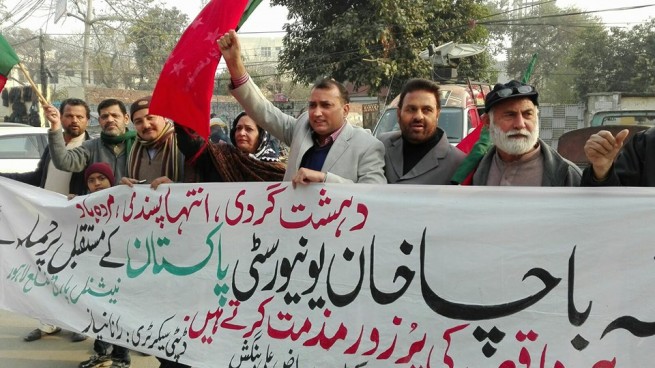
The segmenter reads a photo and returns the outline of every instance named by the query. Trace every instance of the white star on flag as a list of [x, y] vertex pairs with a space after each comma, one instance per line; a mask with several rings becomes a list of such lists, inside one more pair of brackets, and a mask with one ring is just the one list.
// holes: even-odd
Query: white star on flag
[[195, 29], [196, 28], [200, 26], [204, 25], [202, 18], [197, 18], [190, 26], [189, 28]]
[[216, 42], [220, 35], [237, 27], [249, 0], [211, 0], [182, 35], [163, 67], [154, 90], [150, 106], [150, 113], [163, 116], [174, 121], [178, 124], [191, 129], [204, 138], [209, 137], [209, 129], [208, 118], [210, 114], [215, 80], [215, 75], [220, 56], [220, 51]]
[[173, 65], [173, 69], [171, 72], [171, 74], [173, 74], [177, 76], [180, 76], [180, 74], [185, 67], [184, 61], [185, 60], [181, 59]]

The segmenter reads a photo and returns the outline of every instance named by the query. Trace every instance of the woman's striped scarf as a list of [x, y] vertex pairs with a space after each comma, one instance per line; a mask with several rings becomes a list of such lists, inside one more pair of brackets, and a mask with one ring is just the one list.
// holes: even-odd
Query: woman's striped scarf
[[179, 164], [180, 154], [177, 148], [177, 142], [174, 128], [172, 123], [167, 122], [164, 128], [156, 139], [152, 141], [145, 141], [137, 137], [129, 156], [128, 165], [128, 174], [130, 178], [138, 178], [143, 151], [152, 148], [158, 148], [162, 150], [164, 164], [161, 169], [161, 175], [166, 176], [176, 183], [182, 180], [181, 169]]
[[270, 133], [262, 129], [259, 130], [260, 138], [260, 142], [259, 146], [254, 154], [250, 156], [260, 161], [271, 162], [280, 162], [279, 153], [275, 151], [272, 145]]

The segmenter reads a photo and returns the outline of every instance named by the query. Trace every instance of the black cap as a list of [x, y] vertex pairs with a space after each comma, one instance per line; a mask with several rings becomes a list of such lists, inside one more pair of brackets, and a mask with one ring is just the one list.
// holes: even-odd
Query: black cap
[[133, 120], [133, 116], [135, 112], [142, 109], [149, 108], [152, 96], [148, 96], [140, 98], [133, 102], [130, 108], [130, 120], [134, 121]]
[[488, 93], [485, 99], [485, 112], [488, 113], [493, 106], [502, 101], [513, 98], [528, 98], [538, 107], [538, 93], [534, 87], [535, 86], [528, 85], [515, 80], [513, 80], [505, 84], [496, 84], [491, 92]]

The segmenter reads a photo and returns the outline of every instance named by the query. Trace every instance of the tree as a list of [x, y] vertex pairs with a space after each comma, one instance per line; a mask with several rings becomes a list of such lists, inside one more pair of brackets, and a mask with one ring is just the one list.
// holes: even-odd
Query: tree
[[620, 43], [616, 47], [618, 64], [616, 78], [621, 91], [638, 92], [655, 92], [655, 19], [651, 18], [648, 22], [635, 26], [631, 29], [627, 30], [621, 29], [612, 29]]
[[282, 92], [280, 91], [281, 85], [277, 82], [279, 82], [280, 77], [277, 71], [277, 66], [275, 62], [249, 62], [248, 60], [244, 60], [248, 68], [249, 73], [254, 82], [261, 88], [272, 93]]
[[579, 98], [584, 98], [588, 93], [617, 91], [626, 92], [655, 92], [655, 44], [655, 18], [650, 21], [626, 30], [618, 28], [604, 29], [589, 29], [581, 35], [580, 41], [574, 50], [571, 60], [571, 65], [578, 75], [575, 81], [575, 89]]
[[[260, 63], [257, 62], [245, 63], [250, 76], [260, 88], [267, 97], [272, 98], [275, 93], [283, 93], [291, 100], [305, 100], [310, 92], [311, 86], [307, 84], [297, 83], [284, 78], [277, 70], [277, 66], [273, 63], [266, 62]], [[214, 94], [221, 95], [230, 95], [227, 87], [231, 80], [230, 75], [227, 69], [220, 70], [215, 80]]]
[[32, 71], [38, 71], [40, 59], [39, 58], [39, 33], [26, 28], [18, 27], [4, 30], [3, 35], [19, 56], [22, 64]]
[[147, 11], [147, 13], [129, 28], [127, 40], [131, 43], [135, 45], [135, 54], [134, 54], [139, 72], [139, 88], [154, 88], [161, 69], [180, 37], [188, 22], [188, 17], [175, 7], [168, 9], [158, 6]]
[[[154, 0], [116, 0], [92, 3], [96, 8], [90, 9], [86, 0], [69, 1], [68, 16], [85, 23], [85, 34], [66, 36], [45, 36], [46, 65], [54, 77], [64, 77], [73, 73], [76, 79], [81, 75], [92, 77], [94, 84], [111, 88], [123, 87], [128, 88], [152, 88], [165, 61], [187, 23], [187, 16], [174, 8], [170, 9], [153, 7]], [[39, 70], [39, 46], [38, 33], [12, 26], [8, 26], [3, 32], [4, 36], [15, 35], [9, 43], [18, 45], [17, 52], [23, 57], [23, 61], [34, 74]], [[9, 14], [0, 1], [0, 23], [18, 22], [37, 10], [34, 8], [19, 14]], [[137, 33], [129, 34], [130, 30]]]
[[571, 59], [571, 66], [577, 71], [577, 75], [575, 79], [575, 86], [578, 97], [582, 100], [588, 93], [595, 92], [610, 91], [611, 78], [607, 73], [616, 68], [615, 58], [611, 56], [614, 52], [612, 39], [608, 31], [601, 27], [586, 29], [580, 36], [580, 41], [574, 49]]
[[511, 42], [511, 46], [507, 53], [507, 74], [514, 79], [520, 79], [534, 53], [538, 53], [538, 61], [530, 81], [540, 92], [541, 101], [556, 103], [575, 102], [576, 97], [572, 89], [568, 87], [575, 78], [570, 72], [571, 68], [569, 64], [572, 52], [572, 45], [578, 43], [581, 35], [592, 30], [603, 29], [600, 20], [583, 14], [576, 8], [560, 8], [552, 3], [543, 3], [528, 9], [523, 17], [510, 17], [511, 13], [506, 13], [507, 23], [497, 22], [488, 26], [503, 29]]
[[[419, 53], [433, 43], [438, 45], [449, 41], [486, 44], [487, 31], [480, 27], [470, 27], [470, 20], [485, 16], [488, 11], [475, 0], [463, 0], [455, 2], [427, 0], [407, 1], [385, 0], [346, 0], [342, 1], [320, 0], [309, 2], [305, 0], [272, 0], [270, 4], [286, 6], [292, 19], [297, 22], [285, 24], [284, 48], [280, 56], [280, 65], [283, 70], [290, 71], [295, 82], [310, 83], [323, 76], [329, 76], [341, 81], [351, 81], [355, 86], [370, 85], [372, 94], [386, 85], [396, 89], [411, 77], [431, 77], [431, 64], [419, 57]], [[467, 70], [488, 71], [489, 60], [484, 58], [471, 58], [475, 67]]]
[[[124, 22], [127, 20], [119, 10], [122, 6], [121, 1], [112, 4], [106, 3], [111, 9], [107, 12], [97, 16], [92, 0], [82, 0], [73, 2], [73, 7], [71, 11], [67, 12], [67, 16], [80, 20], [84, 25], [82, 56], [82, 66], [81, 81], [83, 87], [91, 79], [90, 60], [90, 52], [91, 34], [93, 29], [96, 36], [98, 35], [97, 28], [102, 25], [111, 27], [110, 24]], [[153, 0], [142, 0], [146, 3], [150, 3]], [[100, 42], [100, 38], [95, 39]]]
[[125, 49], [117, 46], [126, 44], [126, 37], [122, 32], [106, 25], [101, 24], [96, 26], [97, 32], [103, 36], [95, 38], [92, 46], [94, 51], [90, 62], [94, 77], [95, 83], [110, 88], [115, 88], [124, 87], [132, 90], [135, 86], [134, 80], [137, 73], [134, 64], [132, 60], [133, 56], [129, 49]]

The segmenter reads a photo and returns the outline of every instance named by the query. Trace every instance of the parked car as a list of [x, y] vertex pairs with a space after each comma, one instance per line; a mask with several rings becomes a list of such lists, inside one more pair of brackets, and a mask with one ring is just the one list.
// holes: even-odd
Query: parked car
[[591, 126], [622, 125], [636, 125], [655, 126], [655, 110], [613, 110], [611, 111], [601, 111], [594, 114], [591, 120]]
[[625, 129], [629, 129], [629, 134], [626, 140], [631, 138], [637, 132], [647, 129], [649, 126], [641, 125], [605, 125], [601, 126], [587, 127], [574, 130], [565, 133], [559, 138], [557, 150], [560, 155], [574, 163], [582, 169], [584, 169], [590, 165], [590, 163], [584, 151], [584, 145], [591, 135], [597, 133], [601, 130], [606, 130], [610, 132], [614, 135]]
[[35, 170], [37, 166], [41, 156], [48, 144], [47, 135], [48, 128], [32, 127], [24, 124], [6, 123], [0, 123], [0, 172], [6, 173], [15, 172], [27, 172]]
[[635, 133], [649, 128], [655, 125], [655, 110], [612, 110], [610, 111], [601, 111], [594, 114], [590, 122], [591, 126], [573, 130], [562, 134], [559, 139], [557, 149], [560, 154], [567, 159], [575, 163], [582, 169], [588, 167], [590, 163], [584, 151], [584, 145], [591, 135], [597, 133], [601, 130], [605, 130], [609, 131], [614, 135], [625, 129], [629, 129], [629, 134], [626, 138], [626, 141], [632, 137]]
[[[490, 86], [486, 84], [472, 84], [472, 86], [451, 84], [440, 85], [441, 112], [438, 120], [438, 124], [445, 132], [450, 143], [455, 144], [459, 143], [467, 134], [481, 123], [480, 115], [479, 111], [484, 108], [484, 97], [490, 90]], [[399, 99], [398, 95], [385, 109], [382, 114], [373, 130], [373, 135], [378, 138], [385, 133], [399, 130], [397, 110]]]

